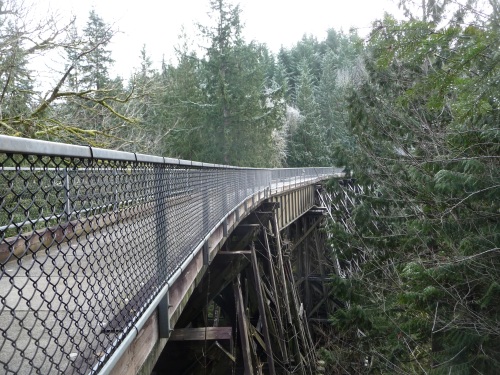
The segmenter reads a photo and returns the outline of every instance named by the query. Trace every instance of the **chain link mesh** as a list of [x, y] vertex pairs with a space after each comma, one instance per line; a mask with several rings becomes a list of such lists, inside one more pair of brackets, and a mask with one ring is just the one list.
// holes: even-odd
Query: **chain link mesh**
[[265, 189], [275, 190], [285, 185], [296, 184], [334, 173], [332, 168], [272, 170], [193, 166], [176, 164], [74, 157], [49, 156], [2, 152], [0, 144], [0, 372], [8, 374], [85, 374], [99, 371], [98, 362], [120, 344], [120, 340], [187, 257], [197, 248], [215, 226], [246, 198]]

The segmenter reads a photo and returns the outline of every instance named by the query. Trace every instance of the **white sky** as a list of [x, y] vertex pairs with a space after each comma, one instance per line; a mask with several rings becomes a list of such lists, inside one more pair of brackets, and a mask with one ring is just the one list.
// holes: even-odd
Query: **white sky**
[[[154, 64], [154, 68], [159, 68], [163, 55], [168, 62], [174, 59], [174, 47], [178, 42], [178, 37], [183, 25], [188, 34], [194, 37], [196, 32], [195, 21], [207, 25], [208, 0], [82, 0], [38, 0], [37, 4], [59, 13], [63, 20], [71, 14], [76, 15], [81, 29], [88, 19], [89, 11], [93, 8], [104, 21], [122, 32], [113, 38], [112, 47], [115, 62], [114, 73], [126, 79], [139, 63], [139, 51], [145, 43], [146, 49]], [[398, 13], [394, 0], [240, 0], [245, 39], [266, 43], [273, 52], [277, 52], [281, 46], [290, 47], [300, 40], [304, 34], [312, 34], [322, 41], [326, 36], [326, 30], [330, 28], [341, 29], [347, 32], [351, 27], [357, 27], [362, 35], [367, 33], [372, 21], [381, 17], [385, 10], [394, 15]]]

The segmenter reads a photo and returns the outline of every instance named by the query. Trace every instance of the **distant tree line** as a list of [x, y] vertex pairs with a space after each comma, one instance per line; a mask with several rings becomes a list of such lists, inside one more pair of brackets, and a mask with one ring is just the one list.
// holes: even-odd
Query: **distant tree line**
[[[343, 119], [342, 85], [337, 76], [347, 74], [362, 49], [361, 39], [354, 34], [346, 35], [331, 29], [325, 42], [306, 36], [291, 49], [282, 49], [278, 55], [273, 55], [265, 45], [243, 39], [239, 7], [225, 0], [210, 0], [211, 25], [198, 25], [203, 49], [195, 51], [189, 35], [180, 35], [174, 63], [163, 62], [160, 69], [153, 68], [145, 46], [139, 51], [141, 62], [128, 79], [110, 76], [113, 64], [110, 46], [115, 31], [92, 9], [83, 31], [76, 28], [74, 19], [62, 26], [53, 17], [30, 28], [25, 21], [29, 13], [19, 1], [9, 0], [1, 3], [0, 16], [1, 49], [0, 66], [0, 126], [3, 134], [83, 144], [226, 164], [253, 166], [299, 166], [332, 164], [331, 144], [337, 135], [335, 122]], [[66, 65], [63, 71], [51, 73], [57, 79], [51, 88], [43, 92], [39, 87], [48, 85], [39, 78], [29, 62], [39, 55], [56, 52], [65, 57]]]

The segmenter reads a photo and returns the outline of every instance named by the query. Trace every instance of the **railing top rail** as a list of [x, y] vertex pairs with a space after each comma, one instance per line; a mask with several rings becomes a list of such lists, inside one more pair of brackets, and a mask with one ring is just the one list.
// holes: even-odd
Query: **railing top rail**
[[[180, 159], [159, 156], [106, 149], [89, 146], [73, 145], [55, 142], [0, 135], [0, 152], [8, 153], [68, 157], [98, 159], [119, 161], [142, 162], [160, 164], [177, 165], [189, 167], [213, 168], [236, 169], [245, 169], [266, 170], [271, 168], [251, 168], [209, 163]], [[291, 168], [281, 168], [284, 169], [293, 169]]]
[[119, 161], [146, 162], [161, 164], [177, 165], [210, 168], [224, 168], [241, 169], [241, 167], [230, 166], [179, 159], [144, 154], [119, 151], [88, 146], [73, 145], [55, 142], [22, 138], [3, 135], [0, 135], [0, 152], [39, 155], [69, 157], [98, 159]]

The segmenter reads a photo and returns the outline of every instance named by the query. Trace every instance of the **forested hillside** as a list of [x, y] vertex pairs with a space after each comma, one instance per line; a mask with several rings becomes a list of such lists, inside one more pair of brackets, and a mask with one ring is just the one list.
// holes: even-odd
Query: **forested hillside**
[[[114, 29], [92, 10], [84, 29], [78, 31], [73, 19], [64, 24], [50, 18], [36, 25], [25, 22], [29, 10], [16, 0], [0, 1], [0, 132], [4, 134], [125, 150], [216, 163], [257, 167], [342, 166], [363, 189], [346, 225], [331, 224], [332, 252], [344, 269], [333, 277], [333, 294], [340, 303], [331, 320], [335, 333], [321, 352], [333, 374], [371, 373], [496, 374], [500, 366], [500, 88], [500, 6], [498, 0], [445, 0], [399, 1], [406, 18], [398, 21], [389, 15], [374, 22], [368, 37], [331, 28], [323, 41], [306, 35], [293, 46], [273, 53], [262, 43], [243, 39], [239, 7], [228, 0], [210, 0], [211, 24], [198, 26], [201, 41], [190, 35], [181, 35], [175, 61], [154, 69], [146, 45], [139, 53], [142, 62], [129, 77], [112, 77], [111, 45]], [[48, 89], [30, 63], [40, 54], [56, 53], [65, 60], [64, 70], [52, 73], [53, 85]], [[331, 183], [332, 193], [339, 189], [338, 183]]]

